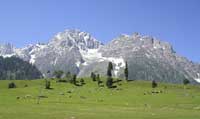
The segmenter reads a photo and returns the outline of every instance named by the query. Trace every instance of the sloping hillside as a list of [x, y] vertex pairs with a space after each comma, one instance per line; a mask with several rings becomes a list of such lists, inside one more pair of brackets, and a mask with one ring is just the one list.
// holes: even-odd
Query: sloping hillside
[[22, 60], [22, 59], [15, 57], [8, 57], [6, 58], [0, 57], [0, 80], [4, 80], [9, 79], [11, 80], [16, 79], [24, 80], [22, 79], [37, 79], [42, 77], [42, 75], [40, 71], [33, 65], [28, 62]]

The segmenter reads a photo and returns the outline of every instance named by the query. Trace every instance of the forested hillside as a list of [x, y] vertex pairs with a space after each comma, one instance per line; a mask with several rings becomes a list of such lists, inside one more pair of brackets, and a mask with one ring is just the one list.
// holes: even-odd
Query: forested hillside
[[33, 65], [28, 62], [24, 61], [19, 58], [15, 57], [10, 57], [6, 58], [0, 57], [0, 80], [13, 79], [37, 79], [42, 77], [42, 75], [40, 71]]

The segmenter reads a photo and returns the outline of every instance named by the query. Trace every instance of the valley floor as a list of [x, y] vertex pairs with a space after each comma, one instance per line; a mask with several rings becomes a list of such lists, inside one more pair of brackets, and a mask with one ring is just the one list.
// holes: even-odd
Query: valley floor
[[[154, 89], [151, 88], [151, 83], [143, 81], [121, 82], [118, 84], [118, 88], [114, 89], [108, 89], [105, 87], [99, 88], [96, 82], [91, 81], [89, 78], [85, 78], [86, 85], [82, 86], [75, 86], [71, 84], [67, 83], [56, 83], [55, 81], [51, 81], [51, 85], [52, 89], [48, 90], [43, 88], [45, 84], [44, 80], [36, 80], [28, 81], [22, 80], [18, 81], [18, 80], [13, 81], [18, 87], [14, 89], [8, 89], [8, 83], [12, 81], [0, 81], [0, 119], [200, 119], [200, 86], [188, 86], [185, 90], [182, 85], [158, 84], [158, 88]], [[38, 95], [43, 97], [38, 101]], [[152, 93], [152, 91], [158, 92], [160, 93]], [[29, 87], [24, 87], [26, 85]]]

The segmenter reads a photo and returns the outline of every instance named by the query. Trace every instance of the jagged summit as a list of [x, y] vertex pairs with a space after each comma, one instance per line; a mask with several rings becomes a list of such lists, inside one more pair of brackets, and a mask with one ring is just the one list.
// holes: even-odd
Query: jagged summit
[[[125, 49], [132, 49], [132, 51], [142, 50], [142, 49], [151, 51], [155, 51], [156, 50], [160, 52], [167, 53], [175, 53], [175, 51], [173, 49], [172, 45], [166, 42], [165, 42], [153, 37], [144, 35], [140, 35], [139, 33], [134, 33], [131, 35], [123, 34], [118, 37], [114, 39], [109, 43], [101, 50], [103, 50], [107, 51], [108, 50], [119, 51]], [[124, 54], [123, 52], [122, 56]], [[111, 47], [114, 46], [116, 47]]]
[[53, 45], [69, 47], [77, 47], [82, 50], [93, 49], [97, 49], [103, 44], [97, 40], [88, 33], [80, 31], [81, 30], [66, 30], [63, 32], [61, 32], [56, 35], [50, 42], [49, 44], [52, 45], [53, 43]]

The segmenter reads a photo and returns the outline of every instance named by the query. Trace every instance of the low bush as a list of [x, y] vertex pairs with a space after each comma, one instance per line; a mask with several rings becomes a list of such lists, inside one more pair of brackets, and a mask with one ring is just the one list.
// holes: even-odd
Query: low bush
[[152, 88], [156, 88], [158, 85], [156, 81], [154, 79], [152, 82]]
[[11, 88], [16, 88], [16, 84], [13, 82], [12, 82], [8, 84], [8, 88], [10, 89]]
[[51, 82], [47, 80], [46, 79], [46, 83], [45, 88], [47, 89], [51, 89], [50, 86], [51, 86]]
[[26, 85], [25, 83], [24, 87], [28, 87], [27, 83]]

